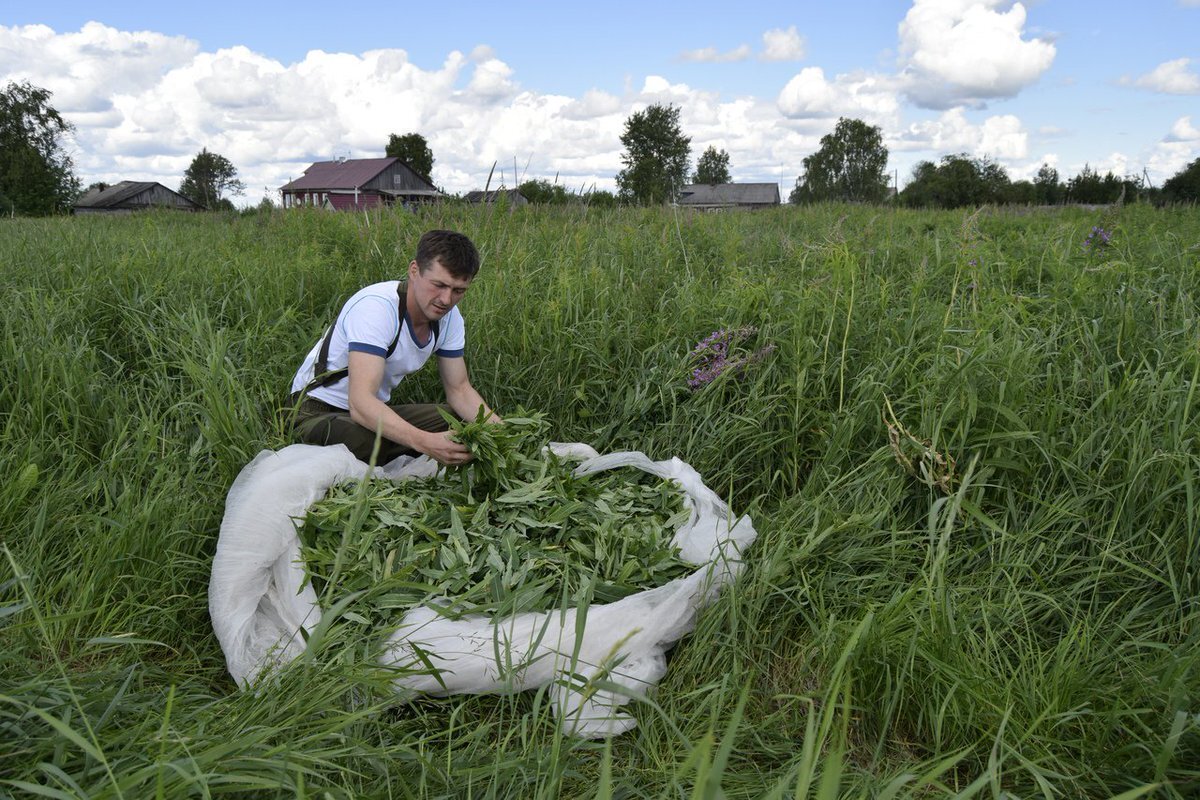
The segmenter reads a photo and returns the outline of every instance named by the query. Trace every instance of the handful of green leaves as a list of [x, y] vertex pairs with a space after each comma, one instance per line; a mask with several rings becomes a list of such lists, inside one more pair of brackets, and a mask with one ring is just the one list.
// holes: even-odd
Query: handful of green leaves
[[542, 414], [525, 414], [497, 423], [450, 421], [456, 439], [467, 445], [474, 457], [470, 464], [447, 468], [434, 477], [398, 482], [373, 478], [333, 487], [325, 498], [312, 506], [300, 527], [301, 553], [314, 587], [328, 604], [357, 592], [362, 593], [342, 617], [373, 628], [393, 628], [411, 607], [425, 604], [452, 618], [475, 612], [500, 617], [523, 611], [543, 611], [584, 601], [607, 602], [659, 585], [693, 570], [670, 544], [673, 533], [687, 518], [679, 486], [629, 467], [583, 476], [573, 475], [573, 463], [544, 450], [548, 426]]

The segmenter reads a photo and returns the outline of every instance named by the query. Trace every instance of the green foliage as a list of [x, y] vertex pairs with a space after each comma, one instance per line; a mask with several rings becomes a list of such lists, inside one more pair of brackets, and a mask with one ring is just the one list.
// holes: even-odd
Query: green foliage
[[656, 205], [672, 201], [687, 182], [690, 152], [690, 137], [683, 136], [679, 123], [680, 109], [673, 105], [652, 104], [643, 111], [635, 112], [627, 119], [620, 140], [626, 151], [622, 154], [622, 163], [626, 166], [615, 176], [622, 202], [646, 205]]
[[544, 179], [533, 179], [521, 183], [518, 188], [521, 194], [531, 203], [541, 205], [565, 205], [578, 199], [566, 190], [564, 186], [556, 182], [552, 183]]
[[600, 190], [582, 191], [573, 194], [564, 186], [556, 181], [552, 182], [545, 179], [532, 179], [519, 184], [518, 191], [534, 205], [551, 206], [586, 205], [607, 208], [615, 207], [616, 199], [612, 192]]
[[834, 201], [857, 202], [881, 202], [888, 194], [888, 179], [886, 175], [888, 152], [883, 142], [881, 129], [857, 119], [839, 118], [834, 130], [821, 138], [819, 150], [803, 160], [805, 173], [798, 178], [789, 199], [791, 203]]
[[180, 194], [210, 210], [233, 210], [232, 201], [225, 197], [226, 192], [237, 196], [244, 194], [244, 183], [237, 178], [237, 170], [227, 158], [219, 154], [211, 153], [205, 148], [194, 158], [185, 172], [184, 177], [179, 189]]
[[1047, 164], [1042, 165], [1032, 183], [1025, 181], [1011, 182], [1003, 167], [986, 157], [973, 158], [964, 153], [945, 156], [938, 166], [925, 160], [914, 167], [912, 178], [900, 195], [901, 202], [911, 207], [966, 208], [992, 204], [1027, 204], [1055, 205], [1066, 202], [1080, 204], [1111, 204], [1123, 200], [1129, 202], [1146, 199], [1149, 193], [1140, 178], [1127, 177], [1121, 180], [1111, 173], [1101, 176], [1088, 166], [1064, 185], [1060, 182], [1058, 171]]
[[715, 146], [711, 146], [706, 149], [697, 162], [697, 168], [691, 182], [698, 184], [724, 184], [732, 182], [729, 170], [730, 155], [724, 150], [718, 150]]
[[965, 154], [946, 155], [938, 166], [926, 161], [918, 163], [914, 169], [912, 179], [900, 194], [900, 201], [910, 207], [962, 208], [1004, 203], [1010, 195], [1011, 184], [1006, 172], [1002, 166], [986, 157], [972, 158]]
[[1043, 162], [1036, 175], [1034, 184], [1036, 191], [1036, 201], [1043, 205], [1057, 205], [1065, 200], [1065, 190], [1060, 181], [1058, 170]]
[[443, 615], [488, 614], [496, 617], [577, 605], [581, 601], [610, 602], [688, 573], [694, 568], [680, 561], [670, 543], [671, 533], [687, 520], [678, 487], [668, 481], [640, 479], [625, 469], [576, 477], [571, 464], [545, 451], [547, 425], [542, 415], [508, 417], [503, 424], [452, 421], [457, 438], [470, 446], [474, 461], [433, 478], [395, 482], [379, 479], [340, 485], [311, 507], [301, 530], [306, 565], [326, 607], [361, 591], [347, 616], [378, 636], [397, 626], [405, 612], [419, 605], [435, 605]]
[[[359, 214], [147, 215], [4, 220], [0, 244], [0, 359], [9, 369], [0, 386], [0, 795], [57, 797], [631, 797], [1162, 797], [1194, 797], [1200, 784], [1200, 603], [1200, 322], [1199, 215], [1190, 207], [937, 211], [818, 204], [739, 215], [677, 215], [647, 208], [524, 207], [507, 214], [451, 204]], [[544, 411], [555, 439], [684, 460], [759, 531], [739, 580], [696, 618], [696, 628], [667, 654], [667, 673], [655, 692], [632, 706], [640, 727], [605, 744], [569, 739], [555, 727], [548, 690], [506, 696], [396, 697], [362, 648], [316, 649], [274, 678], [243, 691], [230, 681], [205, 602], [226, 498], [239, 471], [261, 451], [289, 444], [276, 412], [298, 362], [345, 298], [363, 284], [395, 275], [426, 228], [465, 230], [488, 256], [464, 303], [472, 381], [502, 415], [522, 404]], [[689, 353], [709, 331], [753, 326], [776, 351], [736, 378], [688, 390]], [[405, 380], [397, 401], [438, 399], [441, 387], [432, 368]], [[958, 464], [949, 494], [919, 477], [940, 455]], [[912, 439], [898, 460], [882, 411], [889, 406]], [[1107, 245], [1082, 247], [1096, 226], [1115, 233]]]
[[1004, 198], [1003, 202], [1007, 204], [1028, 205], [1033, 205], [1038, 203], [1038, 188], [1034, 183], [1028, 180], [1020, 180], [1010, 183], [1004, 193]]
[[435, 161], [432, 151], [423, 135], [412, 131], [401, 136], [390, 134], [385, 150], [385, 156], [399, 158], [405, 162], [419, 175], [429, 181]]
[[606, 209], [615, 208], [617, 204], [617, 197], [611, 192], [604, 190], [594, 190], [584, 194], [583, 199], [587, 205]]
[[73, 131], [73, 127], [49, 104], [51, 92], [26, 82], [9, 82], [0, 95], [0, 212], [30, 215], [46, 215], [68, 211], [79, 190], [79, 182], [73, 171], [73, 163], [63, 144], [63, 138]]
[[1084, 204], [1111, 204], [1123, 199], [1130, 201], [1137, 199], [1142, 183], [1140, 179], [1120, 179], [1110, 171], [1102, 177], [1086, 163], [1083, 170], [1067, 182], [1066, 195], [1069, 202]]
[[1179, 171], [1165, 182], [1162, 188], [1163, 199], [1171, 202], [1194, 203], [1200, 203], [1200, 157]]

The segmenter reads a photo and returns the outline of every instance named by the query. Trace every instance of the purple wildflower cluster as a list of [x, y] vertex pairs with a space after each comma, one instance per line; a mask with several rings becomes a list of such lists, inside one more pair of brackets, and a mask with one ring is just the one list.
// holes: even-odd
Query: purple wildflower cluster
[[1082, 245], [1083, 252], [1093, 252], [1110, 244], [1112, 232], [1100, 226], [1093, 226]]
[[978, 245], [978, 241], [970, 241], [964, 248], [966, 256], [969, 256], [966, 262], [969, 267], [974, 268], [979, 265]]
[[750, 353], [740, 345], [755, 335], [758, 329], [754, 326], [747, 326], [736, 329], [721, 329], [713, 332], [694, 347], [690, 355], [690, 363], [694, 365], [687, 383], [693, 392], [711, 383], [724, 373], [736, 374], [752, 363], [760, 360], [774, 350], [774, 344], [768, 344]]

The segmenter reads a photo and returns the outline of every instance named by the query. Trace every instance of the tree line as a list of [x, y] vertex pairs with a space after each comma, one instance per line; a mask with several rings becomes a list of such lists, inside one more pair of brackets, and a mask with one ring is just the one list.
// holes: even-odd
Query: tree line
[[[987, 157], [960, 153], [916, 164], [903, 190], [897, 191], [887, 172], [888, 151], [880, 128], [856, 119], [839, 118], [833, 130], [820, 139], [818, 150], [802, 160], [803, 168], [788, 198], [794, 204], [821, 202], [897, 203], [912, 207], [958, 208], [991, 204], [1106, 204], [1121, 201], [1200, 202], [1200, 158], [1191, 162], [1156, 189], [1139, 176], [1101, 175], [1089, 166], [1065, 181], [1050, 164], [1043, 164], [1033, 180], [1011, 180], [1004, 167]], [[601, 189], [573, 194], [555, 180], [531, 179], [515, 187], [533, 204], [564, 204], [583, 200], [594, 205], [652, 205], [673, 202], [686, 184], [731, 184], [730, 157], [726, 151], [709, 145], [691, 170], [691, 140], [680, 127], [680, 107], [670, 104], [653, 104], [627, 117], [620, 140], [624, 148], [614, 194]], [[40, 215], [67, 212], [80, 195], [80, 183], [62, 140], [74, 129], [50, 104], [51, 92], [26, 82], [10, 82], [0, 94], [0, 214]], [[207, 209], [233, 209], [230, 197], [243, 194], [245, 186], [228, 158], [202, 148], [184, 173], [178, 192]], [[390, 136], [384, 153], [401, 159], [428, 181], [436, 160], [425, 138], [416, 132]], [[87, 186], [88, 190], [107, 188], [101, 182]]]
[[1141, 176], [1116, 176], [1110, 171], [1102, 175], [1086, 164], [1080, 173], [1064, 181], [1056, 168], [1043, 163], [1033, 180], [1012, 180], [1003, 166], [987, 157], [960, 153], [943, 156], [938, 163], [925, 160], [916, 164], [904, 189], [896, 193], [886, 174], [887, 152], [880, 129], [859, 120], [840, 118], [833, 132], [821, 138], [818, 150], [803, 160], [804, 173], [798, 177], [788, 200], [793, 203], [840, 201], [878, 203], [888, 199], [913, 208], [953, 208], [1008, 204], [1034, 205], [1083, 204], [1109, 204], [1121, 201], [1200, 202], [1200, 159], [1196, 159], [1173, 176], [1159, 189], [1149, 186]]

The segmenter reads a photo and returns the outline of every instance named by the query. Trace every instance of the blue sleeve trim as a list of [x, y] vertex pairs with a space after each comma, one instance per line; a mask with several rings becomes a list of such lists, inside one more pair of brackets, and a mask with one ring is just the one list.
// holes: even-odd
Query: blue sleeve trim
[[348, 346], [348, 350], [354, 352], [362, 352], [386, 358], [387, 354], [386, 348], [379, 347], [375, 345], [361, 342], [350, 342]]
[[455, 350], [439, 350], [435, 352], [439, 357], [446, 358], [462, 358], [466, 350], [462, 349], [457, 349]]

